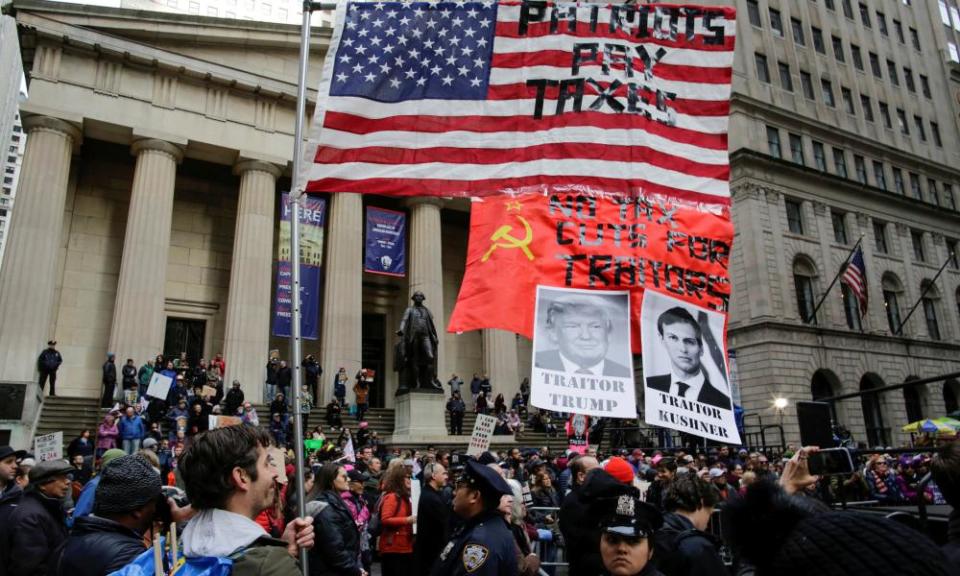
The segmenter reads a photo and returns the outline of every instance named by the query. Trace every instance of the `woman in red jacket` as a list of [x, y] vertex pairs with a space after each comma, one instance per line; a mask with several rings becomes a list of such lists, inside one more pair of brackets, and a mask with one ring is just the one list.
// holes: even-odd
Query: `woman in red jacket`
[[413, 546], [413, 525], [416, 521], [410, 500], [411, 478], [405, 466], [392, 466], [387, 470], [383, 483], [383, 498], [380, 510], [382, 529], [378, 547], [381, 557], [383, 576], [409, 576], [412, 570]]

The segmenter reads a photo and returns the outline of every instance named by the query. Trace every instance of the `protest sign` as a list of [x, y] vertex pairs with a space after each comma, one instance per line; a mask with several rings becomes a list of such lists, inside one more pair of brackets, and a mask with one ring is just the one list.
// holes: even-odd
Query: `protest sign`
[[138, 402], [138, 389], [127, 389], [123, 391], [123, 399], [125, 403], [129, 406], [135, 406]]
[[571, 414], [566, 424], [566, 431], [568, 442], [568, 449], [579, 454], [585, 454], [589, 443], [589, 435], [590, 417], [582, 414]]
[[217, 390], [215, 387], [207, 385], [202, 386], [201, 397], [213, 398], [217, 395]]
[[324, 439], [305, 439], [304, 442], [305, 449], [309, 452], [317, 451], [321, 449], [324, 443]]
[[286, 467], [286, 454], [284, 450], [278, 447], [270, 447], [268, 450], [268, 464], [276, 471], [277, 477], [277, 481], [281, 484], [288, 484], [288, 479], [285, 467]]
[[150, 380], [147, 391], [147, 395], [158, 399], [165, 400], [173, 383], [173, 379], [158, 372], [154, 372]]
[[56, 432], [49, 434], [35, 437], [34, 442], [34, 456], [38, 462], [63, 459], [63, 432]]
[[630, 344], [630, 300], [627, 292], [570, 289], [538, 286], [536, 302], [536, 324], [533, 337], [533, 361], [530, 402], [533, 406], [558, 412], [571, 412], [603, 417], [636, 418], [636, 404]]
[[[230, 426], [241, 425], [242, 423], [242, 418], [234, 416], [214, 415], [208, 415], [208, 425], [211, 430]], [[179, 418], [178, 423], [179, 425]]]
[[490, 440], [497, 422], [496, 417], [482, 414], [477, 414], [475, 423], [467, 451], [467, 456], [478, 456], [484, 452], [488, 451], [490, 446]]
[[406, 268], [406, 215], [402, 212], [369, 206], [366, 212], [364, 271], [376, 274], [401, 277], [405, 276]]
[[641, 319], [643, 338], [642, 350], [645, 384], [645, 419], [648, 424], [665, 427], [729, 444], [740, 445], [740, 437], [734, 417], [726, 358], [725, 326], [726, 316], [658, 292], [647, 291], [644, 297]]

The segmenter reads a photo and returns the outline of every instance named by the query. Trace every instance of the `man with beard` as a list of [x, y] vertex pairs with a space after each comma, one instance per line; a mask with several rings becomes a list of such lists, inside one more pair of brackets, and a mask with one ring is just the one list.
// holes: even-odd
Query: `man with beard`
[[270, 537], [254, 519], [263, 511], [274, 506], [278, 493], [277, 483], [280, 467], [273, 462], [268, 450], [272, 440], [266, 431], [254, 426], [230, 426], [197, 434], [180, 458], [178, 469], [183, 477], [188, 497], [197, 514], [189, 523], [183, 534], [184, 555], [187, 559], [205, 557], [229, 557], [233, 559], [233, 573], [245, 575], [300, 575], [301, 571], [296, 559], [301, 548], [313, 547], [314, 533], [311, 518], [296, 518], [287, 525], [280, 540]]

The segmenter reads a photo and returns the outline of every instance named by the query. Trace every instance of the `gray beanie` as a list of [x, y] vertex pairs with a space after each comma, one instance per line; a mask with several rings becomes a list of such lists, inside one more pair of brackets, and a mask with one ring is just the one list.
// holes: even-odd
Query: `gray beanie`
[[126, 455], [113, 460], [103, 469], [95, 494], [94, 513], [99, 516], [105, 514], [120, 514], [139, 509], [161, 495], [161, 483], [159, 475], [144, 457], [137, 455]]

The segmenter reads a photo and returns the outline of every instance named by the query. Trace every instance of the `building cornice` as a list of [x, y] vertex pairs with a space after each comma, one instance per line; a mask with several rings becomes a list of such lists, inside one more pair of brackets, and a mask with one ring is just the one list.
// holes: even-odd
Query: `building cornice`
[[728, 329], [729, 337], [734, 339], [764, 330], [778, 331], [791, 335], [781, 340], [765, 338], [753, 342], [731, 343], [731, 348], [741, 349], [757, 346], [784, 344], [796, 345], [805, 343], [796, 337], [804, 335], [818, 337], [817, 346], [837, 347], [838, 345], [822, 339], [833, 339], [839, 341], [853, 339], [879, 345], [902, 347], [905, 353], [912, 356], [922, 350], [933, 356], [940, 358], [955, 358], [959, 356], [941, 356], [942, 351], [960, 355], [960, 343], [949, 341], [940, 341], [889, 335], [884, 333], [866, 332], [857, 332], [849, 330], [773, 320], [763, 320], [755, 322], [731, 324]]

